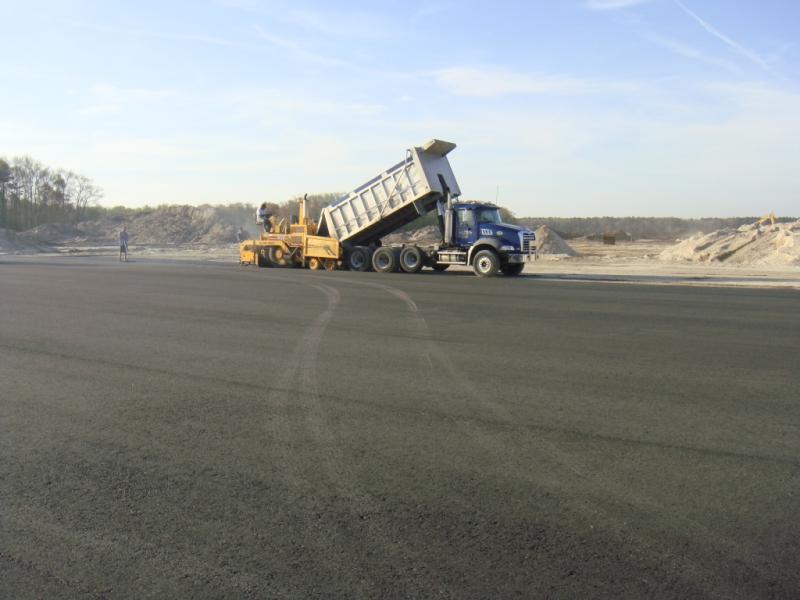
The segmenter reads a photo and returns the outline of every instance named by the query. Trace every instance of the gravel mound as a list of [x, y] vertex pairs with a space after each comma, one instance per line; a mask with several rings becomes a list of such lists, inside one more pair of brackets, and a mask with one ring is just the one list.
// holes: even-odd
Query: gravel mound
[[49, 249], [47, 245], [36, 241], [36, 239], [26, 233], [18, 233], [8, 229], [0, 228], [0, 254], [28, 254], [42, 252]]
[[728, 264], [774, 266], [800, 266], [800, 220], [790, 223], [760, 226], [756, 224], [744, 225], [738, 228], [726, 228], [707, 234], [700, 234], [679, 242], [674, 246], [663, 251], [658, 258], [663, 261], [677, 261], [701, 263], [719, 262]]
[[223, 218], [224, 216], [219, 209], [209, 206], [196, 207], [186, 206], [171, 206], [158, 209], [134, 219], [128, 225], [131, 241], [138, 244], [154, 245], [173, 244], [190, 244], [194, 243], [211, 244], [236, 243], [240, 225]]
[[42, 226], [32, 231], [41, 241], [53, 244], [83, 243], [105, 245], [113, 245], [117, 243], [119, 231], [127, 225], [131, 244], [141, 245], [168, 246], [193, 244], [216, 245], [229, 244], [258, 235], [250, 212], [240, 208], [207, 206], [190, 206], [180, 205], [161, 207], [132, 215], [114, 216], [79, 223], [73, 227], [59, 224]]
[[556, 233], [546, 225], [542, 225], [536, 229], [536, 241], [538, 254], [543, 255], [553, 255], [573, 257], [578, 256], [578, 252], [576, 251]]
[[73, 225], [61, 223], [51, 223], [38, 226], [21, 234], [27, 239], [35, 241], [44, 244], [59, 244], [82, 241], [85, 237], [83, 232], [77, 227]]

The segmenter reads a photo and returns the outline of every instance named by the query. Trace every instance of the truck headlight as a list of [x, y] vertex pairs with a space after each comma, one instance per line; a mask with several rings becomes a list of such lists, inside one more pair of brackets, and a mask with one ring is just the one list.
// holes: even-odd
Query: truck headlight
[[500, 247], [501, 252], [502, 251], [513, 251], [517, 249], [513, 246], [509, 245], [504, 245]]

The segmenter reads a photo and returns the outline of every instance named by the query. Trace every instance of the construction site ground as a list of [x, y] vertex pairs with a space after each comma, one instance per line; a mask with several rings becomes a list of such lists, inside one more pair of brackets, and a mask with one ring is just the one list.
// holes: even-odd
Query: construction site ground
[[[734, 265], [715, 262], [706, 263], [666, 261], [658, 260], [659, 253], [672, 246], [673, 242], [650, 240], [622, 242], [612, 246], [596, 241], [580, 239], [570, 241], [570, 246], [581, 254], [573, 257], [560, 255], [540, 255], [539, 259], [528, 263], [524, 272], [525, 276], [581, 282], [587, 281], [650, 284], [779, 287], [800, 288], [800, 266], [758, 266]], [[165, 246], [147, 245], [131, 245], [131, 261], [173, 261], [204, 262], [232, 264], [238, 263], [238, 244], [203, 245], [199, 244]], [[49, 260], [68, 257], [83, 260], [94, 257], [103, 260], [116, 257], [119, 249], [115, 246], [71, 246], [56, 252], [29, 255], [31, 260]], [[451, 267], [450, 272], [473, 272], [468, 267]], [[0, 261], [11, 256], [0, 255]], [[22, 255], [17, 260], [26, 260]]]
[[119, 264], [113, 256], [0, 258], [0, 597], [7, 598], [596, 598], [796, 598], [800, 587], [798, 499], [800, 495], [800, 315], [798, 290], [571, 283], [539, 277], [482, 279], [450, 272], [399, 275], [248, 268], [199, 260], [151, 259], [139, 254], [131, 264]]
[[728, 264], [716, 261], [703, 263], [658, 260], [660, 253], [673, 246], [675, 242], [658, 240], [640, 240], [619, 242], [614, 245], [606, 245], [599, 241], [583, 239], [569, 240], [569, 245], [579, 253], [577, 257], [544, 256], [526, 267], [525, 273], [569, 280], [623, 282], [650, 284], [775, 287], [800, 288], [800, 266], [779, 266]]

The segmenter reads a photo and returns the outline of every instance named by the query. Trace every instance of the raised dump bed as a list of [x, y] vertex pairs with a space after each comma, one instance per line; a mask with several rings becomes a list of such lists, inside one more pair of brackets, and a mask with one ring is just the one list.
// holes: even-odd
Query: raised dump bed
[[459, 187], [446, 155], [457, 146], [452, 143], [434, 139], [420, 147], [414, 147], [408, 150], [405, 159], [357, 188], [323, 210], [320, 218], [319, 235], [328, 235], [338, 240], [344, 247], [365, 246], [372, 244], [429, 211], [448, 193], [454, 198], [460, 195]]

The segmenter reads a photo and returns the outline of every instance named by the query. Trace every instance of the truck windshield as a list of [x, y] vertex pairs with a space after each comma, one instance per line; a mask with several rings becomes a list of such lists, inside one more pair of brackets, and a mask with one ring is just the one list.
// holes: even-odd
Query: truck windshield
[[501, 221], [499, 210], [495, 208], [483, 208], [476, 210], [476, 217], [478, 223], [500, 223]]

